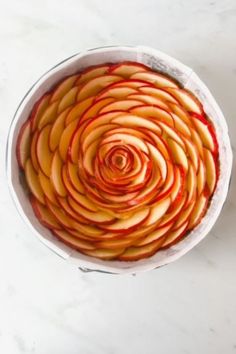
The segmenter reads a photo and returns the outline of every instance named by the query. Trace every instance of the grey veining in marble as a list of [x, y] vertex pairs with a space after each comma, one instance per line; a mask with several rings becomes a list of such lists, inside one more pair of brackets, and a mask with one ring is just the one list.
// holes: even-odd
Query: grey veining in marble
[[134, 276], [115, 276], [93, 273], [85, 274], [70, 266], [42, 245], [31, 233], [17, 215], [7, 189], [4, 167], [6, 138], [11, 119], [18, 104], [25, 92], [41, 74], [60, 60], [86, 48], [112, 44], [142, 44], [154, 47], [170, 54], [194, 69], [209, 87], [220, 105], [227, 119], [234, 152], [236, 133], [235, 100], [236, 82], [236, 0], [175, 0], [102, 0], [64, 0], [58, 1], [0, 0], [0, 142], [0, 219], [1, 223], [0, 242], [0, 352], [6, 354], [141, 354], [168, 353], [183, 354], [236, 354], [236, 202], [236, 167], [234, 162], [232, 180], [228, 198], [221, 215], [210, 235], [193, 250], [177, 262], [152, 272]]

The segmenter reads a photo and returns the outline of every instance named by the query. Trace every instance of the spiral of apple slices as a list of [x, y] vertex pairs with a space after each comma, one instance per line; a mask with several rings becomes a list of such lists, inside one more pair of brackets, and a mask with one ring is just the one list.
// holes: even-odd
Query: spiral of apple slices
[[36, 103], [28, 119], [22, 126], [18, 137], [16, 153], [19, 165], [24, 172], [31, 195], [30, 199], [35, 213], [41, 223], [51, 231], [62, 242], [87, 255], [109, 260], [116, 259], [124, 261], [132, 261], [151, 256], [159, 250], [168, 247], [182, 238], [200, 222], [206, 211], [217, 183], [218, 171], [218, 146], [213, 125], [204, 112], [202, 105], [195, 96], [167, 76], [160, 74], [141, 64], [132, 62], [123, 62], [118, 64], [107, 64], [93, 67], [64, 79]]

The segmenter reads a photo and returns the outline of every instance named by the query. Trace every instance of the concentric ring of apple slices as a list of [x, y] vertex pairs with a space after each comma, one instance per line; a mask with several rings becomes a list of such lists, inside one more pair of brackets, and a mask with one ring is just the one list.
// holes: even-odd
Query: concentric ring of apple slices
[[213, 125], [205, 115], [202, 105], [195, 96], [167, 76], [155, 72], [140, 63], [124, 62], [117, 64], [107, 64], [89, 68], [85, 71], [66, 78], [38, 101], [35, 105], [28, 120], [24, 123], [20, 131], [17, 144], [17, 157], [20, 166], [24, 171], [31, 194], [31, 202], [36, 215], [42, 224], [51, 230], [55, 236], [66, 244], [87, 255], [104, 259], [117, 259], [125, 261], [131, 261], [151, 256], [157, 251], [178, 241], [200, 222], [207, 209], [211, 197], [215, 189], [218, 176], [218, 146]]

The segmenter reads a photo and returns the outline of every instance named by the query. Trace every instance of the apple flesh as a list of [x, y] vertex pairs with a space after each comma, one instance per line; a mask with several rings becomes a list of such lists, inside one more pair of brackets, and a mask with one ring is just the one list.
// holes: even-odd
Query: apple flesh
[[19, 133], [16, 146], [16, 154], [19, 166], [23, 169], [25, 168], [25, 166], [26, 162], [30, 155], [31, 137], [31, 121], [29, 120], [27, 120], [22, 126]]

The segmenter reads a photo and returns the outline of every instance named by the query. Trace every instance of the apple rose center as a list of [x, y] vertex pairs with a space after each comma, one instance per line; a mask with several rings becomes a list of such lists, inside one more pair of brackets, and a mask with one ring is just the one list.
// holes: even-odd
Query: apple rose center
[[170, 77], [156, 72], [143, 64], [131, 62], [123, 62], [116, 64], [106, 64], [95, 66], [65, 78], [36, 102], [29, 117], [20, 129], [16, 150], [19, 166], [25, 177], [30, 193], [30, 200], [35, 214], [41, 223], [52, 232], [55, 237], [69, 246], [86, 255], [106, 260], [134, 261], [154, 255], [158, 251], [171, 246], [183, 238], [200, 223], [206, 212], [216, 187], [219, 173], [219, 154], [214, 125], [206, 114], [200, 101], [191, 93]]

